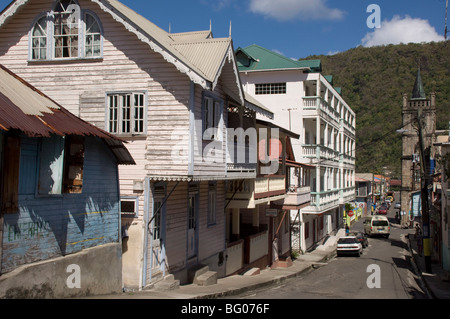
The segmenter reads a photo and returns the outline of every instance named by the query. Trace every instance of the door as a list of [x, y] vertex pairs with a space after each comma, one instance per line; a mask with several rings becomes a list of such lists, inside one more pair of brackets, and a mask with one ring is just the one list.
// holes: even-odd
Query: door
[[155, 185], [155, 192], [153, 202], [153, 208], [151, 216], [152, 220], [149, 227], [150, 233], [149, 232], [151, 246], [150, 267], [150, 282], [156, 277], [165, 276], [165, 269], [166, 271], [165, 260], [166, 256], [165, 251], [165, 205], [163, 205], [165, 191], [158, 189]]
[[187, 256], [188, 260], [196, 257], [198, 248], [198, 229], [197, 225], [198, 211], [198, 193], [189, 193], [188, 204], [188, 218], [187, 225], [188, 223], [187, 237], [188, 235], [187, 242]]

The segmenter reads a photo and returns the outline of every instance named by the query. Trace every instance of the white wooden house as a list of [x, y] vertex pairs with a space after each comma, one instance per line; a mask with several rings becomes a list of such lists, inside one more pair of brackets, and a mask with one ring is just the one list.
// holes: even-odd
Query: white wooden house
[[245, 98], [240, 80], [231, 38], [214, 38], [211, 30], [173, 34], [165, 31], [116, 0], [15, 0], [0, 15], [0, 62], [77, 115], [95, 125], [126, 140], [128, 149], [136, 162], [136, 166], [119, 168], [123, 234], [123, 282], [125, 287], [143, 288], [172, 273], [183, 283], [188, 281], [188, 270], [203, 263], [221, 275], [225, 275], [225, 180], [244, 177], [255, 178], [255, 172], [227, 160], [227, 128], [229, 108], [237, 108], [239, 112], [258, 113], [269, 117], [274, 115], [252, 98]]

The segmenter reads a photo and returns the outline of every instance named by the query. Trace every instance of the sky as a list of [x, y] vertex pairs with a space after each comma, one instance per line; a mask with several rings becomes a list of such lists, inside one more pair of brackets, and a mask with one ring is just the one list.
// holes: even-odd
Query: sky
[[[316, 54], [335, 54], [361, 45], [367, 46], [416, 42], [444, 41], [445, 17], [446, 0], [294, 0], [171, 0], [159, 1], [137, 0], [122, 0], [122, 2], [167, 31], [179, 32], [209, 29], [211, 23], [214, 37], [229, 37], [231, 22], [231, 33], [235, 49], [256, 44], [295, 59], [302, 58]], [[378, 11], [379, 13], [380, 28], [374, 28]], [[367, 10], [370, 4], [376, 4], [379, 10]], [[367, 23], [368, 18], [371, 23]]]
[[[234, 49], [256, 44], [294, 59], [303, 58], [317, 54], [335, 54], [361, 45], [368, 46], [417, 42], [444, 41], [445, 15], [446, 0], [289, 0], [151, 0], [120, 0], [125, 4], [166, 31], [177, 32], [208, 30], [211, 26], [214, 37], [228, 37], [230, 33], [230, 23]], [[0, 0], [1, 11], [11, 0]]]

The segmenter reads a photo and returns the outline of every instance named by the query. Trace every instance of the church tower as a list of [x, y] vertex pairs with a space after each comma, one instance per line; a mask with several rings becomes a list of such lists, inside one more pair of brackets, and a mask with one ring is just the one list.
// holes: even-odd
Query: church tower
[[[435, 139], [436, 115], [436, 97], [435, 93], [431, 93], [431, 97], [427, 99], [421, 77], [420, 67], [419, 69], [416, 78], [411, 98], [406, 94], [403, 95], [402, 117], [403, 124], [402, 137], [402, 177], [401, 200], [401, 210], [408, 214], [410, 210], [411, 192], [420, 192], [421, 186], [421, 168], [419, 134], [419, 113], [421, 118], [423, 147], [425, 154], [432, 155], [432, 146]], [[405, 216], [402, 223], [407, 221]]]

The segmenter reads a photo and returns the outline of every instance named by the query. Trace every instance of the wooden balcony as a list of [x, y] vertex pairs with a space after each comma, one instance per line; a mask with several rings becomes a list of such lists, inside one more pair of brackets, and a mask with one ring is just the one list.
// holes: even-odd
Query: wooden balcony
[[311, 200], [311, 190], [309, 186], [307, 187], [296, 187], [290, 188], [285, 199], [283, 204], [284, 206], [288, 206], [297, 207], [305, 204], [309, 204]]
[[285, 195], [286, 193], [286, 181], [285, 176], [281, 175], [271, 175], [273, 176], [262, 177], [256, 178], [255, 183], [255, 192], [254, 197], [257, 201], [257, 199], [267, 198], [276, 196]]

